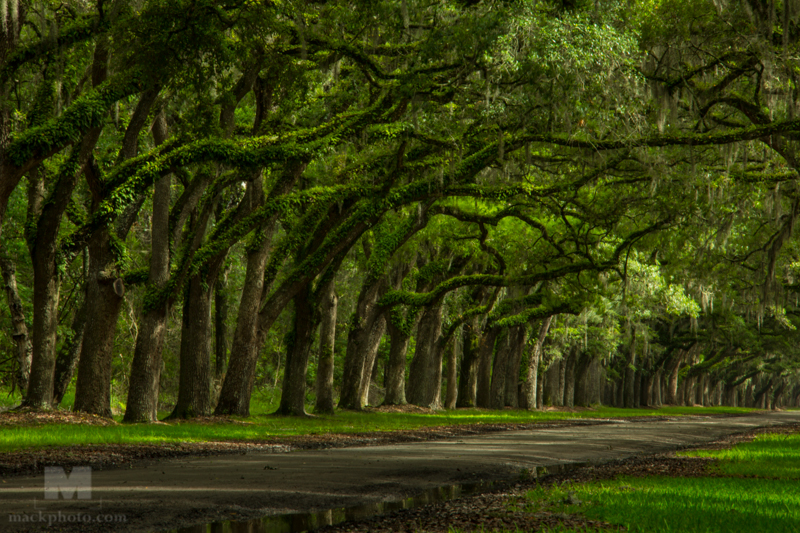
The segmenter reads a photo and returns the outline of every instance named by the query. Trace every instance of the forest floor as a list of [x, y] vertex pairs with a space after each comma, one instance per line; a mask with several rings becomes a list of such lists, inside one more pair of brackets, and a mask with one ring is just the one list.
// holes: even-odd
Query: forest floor
[[[93, 469], [91, 500], [43, 501], [43, 476], [3, 475], [0, 487], [0, 520], [5, 531], [173, 531], [179, 527], [214, 522], [258, 520], [288, 513], [326, 512], [407, 499], [423, 492], [492, 481], [497, 491], [463, 500], [476, 509], [471, 516], [464, 508], [445, 520], [445, 510], [428, 515], [445, 529], [415, 526], [412, 530], [447, 531], [446, 524], [472, 531], [478, 525], [470, 520], [480, 519], [488, 532], [502, 523], [491, 523], [489, 509], [502, 499], [497, 495], [526, 490], [533, 474], [546, 466], [551, 472], [560, 465], [596, 464], [595, 473], [616, 466], [631, 468], [677, 468], [705, 461], [664, 462], [660, 459], [642, 459], [642, 455], [662, 454], [686, 446], [707, 445], [710, 441], [762, 427], [800, 424], [800, 411], [785, 411], [725, 417], [662, 417], [648, 420], [582, 421], [537, 426], [520, 431], [518, 427], [427, 429], [397, 437], [401, 443], [379, 440], [387, 435], [348, 435], [349, 443], [322, 435], [307, 437], [305, 450], [298, 440], [293, 445], [244, 443], [247, 447], [225, 455], [197, 457], [194, 450], [174, 458], [140, 456], [137, 462], [128, 462], [129, 450], [120, 450], [118, 468]], [[125, 517], [124, 523], [115, 523], [113, 528], [96, 523], [69, 524], [68, 516], [94, 516], [98, 513]], [[10, 517], [31, 516], [34, 512], [59, 519], [53, 524], [10, 522]], [[410, 520], [423, 520], [424, 508], [408, 511]], [[540, 518], [545, 521], [559, 519], [558, 512]], [[385, 530], [397, 530], [398, 524], [389, 524]], [[364, 526], [376, 530], [380, 523]], [[303, 515], [289, 515], [289, 522]], [[456, 500], [441, 505], [458, 505]]]

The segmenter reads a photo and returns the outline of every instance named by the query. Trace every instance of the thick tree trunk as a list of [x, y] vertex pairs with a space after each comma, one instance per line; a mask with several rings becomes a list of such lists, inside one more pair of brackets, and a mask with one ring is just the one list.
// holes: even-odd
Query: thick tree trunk
[[460, 366], [458, 392], [456, 406], [463, 408], [476, 406], [477, 384], [477, 371], [479, 355], [479, 342], [477, 333], [479, 330], [479, 318], [477, 317], [469, 321], [463, 328], [462, 341], [462, 357]]
[[[126, 208], [116, 222], [113, 236], [111, 227], [101, 228], [90, 237], [88, 245], [89, 265], [86, 283], [86, 320], [92, 326], [85, 331], [79, 361], [74, 410], [107, 417], [111, 416], [110, 398], [111, 390], [113, 350], [117, 322], [122, 305], [125, 287], [117, 271], [118, 255], [114, 252], [113, 239], [117, 238], [124, 242], [144, 199], [142, 195]], [[117, 160], [118, 164], [137, 155], [139, 134], [148, 122], [148, 116], [160, 90], [157, 86], [144, 91], [132, 115], [123, 139]], [[156, 125], [154, 132], [157, 144], [161, 144], [166, 138], [166, 129]], [[99, 181], [96, 176], [88, 182], [98, 197], [101, 187], [95, 183]], [[93, 212], [99, 207], [96, 199], [92, 207]], [[87, 175], [91, 176], [95, 173], [91, 168]], [[164, 138], [158, 137], [163, 128]]]
[[528, 339], [526, 326], [518, 326], [515, 330], [516, 334], [513, 339], [506, 367], [504, 405], [509, 407], [516, 408], [520, 406], [519, 394], [522, 383], [520, 380], [520, 369], [524, 347]]
[[258, 319], [264, 285], [264, 272], [269, 254], [272, 232], [272, 227], [264, 231], [260, 241], [248, 250], [246, 271], [237, 318], [236, 326], [232, 341], [229, 362], [215, 411], [215, 415], [228, 415], [249, 416], [249, 409], [259, 349]]
[[441, 335], [443, 300], [439, 300], [424, 308], [417, 330], [415, 353], [410, 365], [406, 396], [409, 403], [416, 405], [435, 409], [440, 408], [441, 366], [441, 361], [437, 355], [437, 345]]
[[56, 362], [54, 377], [53, 406], [57, 406], [61, 403], [74, 374], [78, 361], [82, 345], [86, 322], [86, 308], [84, 302], [74, 316], [72, 324], [72, 335], [59, 351]]
[[491, 408], [491, 376], [493, 359], [496, 341], [501, 331], [499, 328], [492, 327], [485, 331], [480, 339], [477, 370], [477, 384], [476, 407]]
[[294, 316], [292, 340], [288, 347], [280, 405], [276, 414], [291, 416], [306, 416], [305, 406], [307, 369], [309, 356], [313, 341], [313, 334], [317, 324], [317, 319], [314, 306], [310, 300], [311, 288], [307, 286], [294, 297]]
[[559, 384], [561, 372], [561, 368], [563, 359], [558, 359], [551, 362], [546, 372], [544, 386], [544, 403], [555, 407], [562, 405], [563, 396], [559, 396]]
[[457, 376], [458, 344], [454, 338], [448, 351], [447, 362], [447, 385], [446, 392], [445, 409], [451, 410], [456, 408], [458, 389]]
[[405, 394], [405, 382], [406, 356], [407, 350], [411, 337], [392, 324], [391, 320], [387, 320], [387, 326], [390, 336], [390, 348], [388, 365], [385, 372], [386, 380], [386, 394], [384, 400], [384, 405], [405, 405], [407, 402]]
[[30, 373], [32, 347], [26, 323], [22, 302], [18, 291], [16, 279], [16, 268], [13, 262], [7, 258], [0, 258], [0, 268], [3, 277], [13, 328], [12, 337], [16, 346], [15, 357], [17, 365], [15, 375], [15, 385], [21, 392], [23, 396], [27, 390]]
[[214, 294], [214, 320], [215, 342], [214, 350], [215, 356], [215, 381], [219, 386], [224, 375], [227, 365], [227, 361], [229, 344], [227, 326], [228, 310], [229, 306], [228, 302], [227, 293], [228, 286], [227, 281], [229, 268], [225, 268], [220, 271], [216, 282]]
[[87, 322], [91, 325], [84, 336], [79, 361], [74, 410], [111, 418], [110, 396], [113, 349], [118, 316], [123, 302], [124, 286], [122, 280], [113, 276], [109, 271], [114, 268], [113, 255], [110, 248], [111, 235], [109, 229], [102, 229], [95, 233], [89, 241], [89, 266], [86, 284]]
[[679, 405], [678, 388], [679, 372], [684, 353], [680, 350], [678, 353], [674, 354], [671, 363], [668, 367], [667, 383], [665, 403], [669, 405]]
[[510, 330], [506, 330], [503, 334], [499, 335], [499, 339], [496, 343], [496, 351], [492, 367], [490, 390], [490, 407], [493, 409], [502, 409], [505, 405], [505, 393], [509, 362], [511, 355], [512, 344], [514, 333]]
[[577, 358], [575, 370], [574, 406], [588, 407], [595, 402], [595, 398], [599, 395], [597, 375], [593, 372], [597, 360], [583, 350]]
[[694, 400], [694, 404], [700, 405], [704, 405], [704, 401], [706, 385], [706, 374], [701, 374], [698, 378], [696, 382]]
[[362, 396], [362, 382], [367, 371], [365, 367], [370, 348], [374, 343], [374, 336], [373, 331], [382, 315], [383, 310], [377, 306], [377, 301], [383, 292], [382, 288], [385, 284], [385, 278], [380, 278], [365, 285], [360, 292], [352, 325], [349, 333], [343, 371], [342, 387], [339, 404], [340, 408], [359, 410], [363, 409]]
[[552, 321], [552, 315], [544, 319], [539, 328], [538, 336], [530, 355], [528, 363], [527, 378], [524, 386], [525, 402], [528, 410], [533, 409], [540, 408], [543, 400], [542, 396], [543, 380], [539, 379], [539, 368], [541, 361], [542, 348]]
[[564, 356], [560, 361], [559, 367], [558, 382], [558, 387], [556, 392], [557, 400], [559, 406], [565, 406], [566, 373], [568, 364], [567, 360], [568, 356]]
[[625, 408], [635, 408], [635, 383], [636, 373], [635, 368], [637, 364], [636, 353], [636, 328], [632, 328], [631, 335], [631, 339], [629, 345], [629, 351], [624, 374], [624, 396], [623, 400]]
[[[147, 309], [140, 321], [131, 369], [124, 422], [154, 422], [157, 418], [159, 386], [162, 364], [162, 352], [167, 323], [169, 302], [164, 302]], [[157, 182], [154, 189], [151, 240], [151, 254], [149, 268], [148, 295], [165, 287], [169, 279], [170, 252], [169, 247], [169, 225], [171, 186], [171, 176], [167, 175]], [[166, 127], [162, 115], [154, 126], [154, 131]], [[167, 136], [162, 130], [161, 135]]]
[[643, 377], [640, 401], [640, 407], [650, 407], [654, 405], [653, 394], [654, 374], [651, 373]]
[[322, 300], [320, 306], [320, 315], [321, 325], [320, 329], [319, 350], [316, 380], [316, 396], [314, 412], [320, 414], [334, 414], [333, 384], [334, 374], [334, 355], [338, 300], [335, 290], [334, 280], [329, 280], [321, 292]]
[[564, 367], [564, 406], [572, 408], [574, 407], [575, 395], [575, 378], [577, 358], [577, 348], [574, 348], [566, 359]]
[[377, 362], [377, 356], [382, 338], [386, 330], [386, 322], [382, 312], [377, 318], [370, 334], [364, 360], [364, 370], [359, 388], [360, 408], [362, 408], [369, 405], [369, 397], [370, 385], [373, 379], [373, 374], [376, 370]]
[[210, 393], [211, 379], [210, 367], [211, 339], [209, 333], [212, 326], [211, 312], [213, 288], [215, 276], [210, 279], [203, 279], [199, 274], [190, 279], [184, 306], [181, 335], [179, 381], [178, 399], [169, 419], [183, 419], [206, 415], [210, 412], [211, 397]]

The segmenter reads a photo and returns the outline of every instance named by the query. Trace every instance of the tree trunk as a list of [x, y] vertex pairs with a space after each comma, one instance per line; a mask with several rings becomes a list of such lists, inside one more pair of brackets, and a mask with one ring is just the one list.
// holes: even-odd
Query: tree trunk
[[27, 390], [30, 373], [32, 347], [25, 318], [22, 301], [19, 295], [16, 280], [16, 267], [10, 259], [0, 257], [0, 268], [3, 277], [13, 328], [12, 337], [16, 346], [15, 357], [17, 365], [15, 375], [15, 384], [23, 396]]
[[272, 233], [271, 229], [265, 231], [257, 243], [248, 249], [246, 270], [235, 330], [230, 351], [229, 363], [221, 389], [219, 399], [215, 411], [215, 415], [229, 415], [248, 416], [257, 360], [259, 351], [258, 316], [264, 285], [264, 272], [269, 254]]
[[587, 407], [596, 402], [595, 399], [599, 394], [597, 377], [593, 371], [597, 360], [587, 352], [582, 351], [578, 357], [575, 367], [575, 380], [574, 405], [577, 406]]
[[386, 394], [384, 400], [384, 405], [405, 405], [407, 402], [405, 394], [405, 381], [406, 355], [410, 337], [392, 323], [391, 320], [387, 320], [387, 326], [390, 336], [390, 349], [388, 365], [385, 372], [386, 380]]
[[346, 354], [343, 369], [342, 387], [339, 404], [340, 408], [359, 410], [363, 409], [362, 396], [362, 382], [367, 371], [365, 367], [370, 348], [374, 342], [373, 330], [382, 314], [383, 310], [377, 306], [377, 302], [383, 291], [382, 288], [385, 284], [385, 277], [367, 283], [360, 292], [352, 325], [348, 335]]
[[[169, 302], [161, 302], [147, 308], [140, 322], [131, 369], [124, 422], [154, 422], [157, 418], [160, 375], [162, 366], [162, 352], [168, 316]], [[151, 295], [165, 287], [169, 280], [170, 251], [169, 246], [169, 225], [171, 186], [171, 176], [167, 175], [157, 181], [154, 190], [152, 212], [151, 249], [147, 294]], [[161, 115], [154, 125], [154, 131], [166, 127], [163, 116]], [[161, 134], [165, 137], [166, 133], [162, 130]]]
[[505, 394], [505, 406], [515, 408], [519, 408], [520, 404], [519, 394], [521, 387], [520, 374], [522, 358], [524, 348], [528, 341], [528, 331], [526, 326], [519, 326], [516, 328], [516, 334], [511, 347], [510, 357], [507, 366]]
[[564, 383], [564, 406], [571, 408], [574, 407], [575, 395], [575, 379], [577, 356], [577, 348], [573, 348], [566, 360], [564, 367], [564, 374], [565, 378]]
[[310, 300], [311, 291], [309, 285], [296, 295], [294, 299], [294, 315], [292, 339], [288, 347], [280, 405], [276, 415], [302, 416], [306, 415], [305, 407], [307, 367], [310, 351], [313, 341], [313, 334], [316, 327], [317, 319], [314, 307]]
[[[244, 284], [242, 289], [236, 325], [230, 350], [228, 368], [221, 388], [220, 395], [215, 411], [215, 415], [228, 415], [249, 416], [249, 409], [259, 352], [265, 332], [260, 330], [260, 310], [265, 298], [264, 274], [276, 225], [277, 215], [267, 220], [262, 228], [257, 229], [247, 249], [247, 264]], [[287, 164], [279, 180], [269, 192], [269, 198], [276, 198], [290, 191], [299, 180], [305, 168], [305, 164]], [[263, 182], [260, 171], [248, 186], [247, 199], [251, 211], [262, 205], [264, 201]], [[275, 315], [276, 319], [279, 310], [275, 309]]]
[[565, 406], [566, 373], [567, 369], [567, 355], [560, 360], [558, 378], [558, 388], [556, 392], [558, 406]]
[[665, 402], [669, 405], [679, 405], [678, 390], [679, 372], [684, 353], [680, 351], [674, 355], [671, 363], [668, 368], [666, 395]]
[[[85, 331], [79, 361], [74, 410], [111, 418], [110, 396], [111, 392], [113, 351], [117, 323], [123, 300], [125, 288], [117, 267], [118, 259], [113, 242], [115, 238], [124, 242], [144, 200], [144, 195], [140, 195], [135, 201], [125, 208], [117, 220], [114, 228], [104, 227], [98, 230], [90, 237], [88, 245], [89, 265], [86, 282], [86, 321], [92, 326]], [[151, 87], [143, 92], [128, 124], [117, 159], [118, 164], [137, 155], [139, 134], [148, 122], [148, 115], [160, 91], [159, 87]], [[99, 193], [98, 177], [94, 175], [94, 170], [90, 168], [87, 172], [90, 188]], [[157, 145], [165, 140], [167, 128], [163, 127], [164, 139], [157, 136], [163, 129], [157, 124], [153, 129]], [[100, 206], [97, 200], [93, 200], [92, 212]]]
[[114, 268], [114, 255], [111, 249], [111, 235], [109, 229], [103, 229], [96, 232], [89, 241], [89, 266], [86, 284], [87, 323], [91, 325], [84, 336], [79, 361], [74, 410], [94, 414], [105, 417], [111, 418], [110, 397], [113, 349], [118, 316], [123, 302], [124, 286], [122, 280], [111, 273]]
[[492, 367], [491, 375], [490, 394], [490, 407], [493, 409], [502, 409], [505, 405], [505, 393], [509, 359], [511, 358], [512, 340], [514, 333], [512, 330], [506, 330], [503, 334], [497, 335], [501, 338], [496, 342], [496, 351]]
[[488, 331], [484, 331], [480, 340], [478, 357], [476, 407], [491, 408], [491, 377], [493, 358], [495, 348], [496, 340], [502, 330], [492, 326]]
[[456, 408], [458, 390], [457, 377], [457, 348], [458, 344], [454, 337], [451, 348], [448, 352], [447, 363], [447, 383], [446, 394], [445, 409], [451, 410]]
[[479, 330], [479, 318], [475, 317], [466, 324], [463, 329], [462, 340], [462, 357], [460, 366], [458, 390], [456, 406], [463, 408], [476, 406], [477, 384], [477, 372], [479, 356], [479, 342], [477, 333]]
[[542, 322], [539, 328], [538, 336], [530, 355], [528, 363], [527, 374], [527, 378], [524, 387], [525, 400], [528, 410], [541, 408], [542, 400], [542, 380], [539, 379], [539, 369], [543, 344], [549, 330], [550, 325], [552, 321], [552, 316], [548, 316]]
[[335, 290], [334, 280], [329, 280], [321, 292], [322, 300], [320, 306], [320, 315], [321, 323], [316, 382], [316, 396], [314, 412], [320, 414], [334, 414], [333, 384], [334, 374], [334, 355], [338, 300]]
[[382, 312], [376, 319], [369, 337], [364, 360], [364, 370], [359, 388], [360, 405], [359, 409], [369, 405], [369, 398], [370, 384], [372, 383], [373, 373], [376, 369], [377, 357], [381, 341], [386, 329], [386, 321]]
[[74, 316], [72, 324], [72, 336], [59, 351], [56, 362], [54, 377], [53, 406], [59, 406], [62, 401], [76, 369], [82, 345], [86, 322], [86, 310], [84, 302]]
[[228, 310], [229, 306], [227, 296], [227, 288], [228, 268], [225, 268], [220, 271], [216, 282], [214, 294], [214, 320], [215, 342], [214, 350], [215, 354], [215, 383], [220, 384], [225, 372], [227, 364], [228, 350], [229, 344], [227, 332], [227, 326]]
[[561, 371], [562, 359], [558, 359], [551, 362], [545, 374], [544, 391], [544, 403], [555, 407], [562, 405], [561, 401], [563, 397], [559, 397], [559, 384]]
[[649, 375], [643, 377], [642, 387], [641, 391], [640, 404], [641, 407], [650, 407], [654, 405], [653, 394], [654, 374], [650, 373]]
[[635, 368], [637, 364], [636, 355], [636, 329], [635, 327], [631, 329], [631, 338], [629, 346], [629, 352], [625, 369], [624, 375], [624, 396], [623, 401], [626, 408], [635, 408]]
[[694, 404], [700, 405], [704, 405], [704, 400], [706, 384], [706, 374], [701, 374], [698, 378], [696, 382], [694, 398]]
[[181, 335], [179, 381], [178, 399], [169, 419], [183, 419], [206, 415], [210, 412], [211, 402], [210, 390], [211, 382], [210, 365], [211, 339], [209, 333], [212, 327], [211, 310], [211, 297], [216, 276], [206, 280], [199, 274], [190, 279], [184, 306]]
[[436, 345], [441, 335], [443, 300], [437, 300], [423, 310], [417, 329], [415, 353], [410, 365], [406, 396], [409, 403], [423, 407], [440, 408], [439, 391], [442, 382], [437, 382], [437, 374], [441, 377], [441, 361], [438, 361]]
[[544, 406], [544, 376], [545, 374], [540, 364], [540, 367], [537, 372], [538, 378], [536, 382], [536, 409], [542, 410]]

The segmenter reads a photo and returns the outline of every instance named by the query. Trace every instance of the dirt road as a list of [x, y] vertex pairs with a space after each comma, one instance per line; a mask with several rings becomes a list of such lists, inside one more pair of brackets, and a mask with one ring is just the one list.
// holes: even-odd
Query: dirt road
[[[45, 499], [45, 476], [8, 478], [0, 482], [0, 531], [163, 531], [220, 520], [242, 519], [298, 511], [314, 511], [407, 497], [427, 488], [483, 480], [507, 480], [517, 478], [523, 469], [577, 462], [598, 462], [628, 457], [636, 454], [661, 452], [714, 440], [724, 436], [758, 427], [800, 422], [800, 411], [717, 418], [691, 417], [659, 421], [634, 421], [601, 423], [594, 425], [504, 432], [452, 440], [397, 445], [296, 452], [163, 460], [126, 469], [91, 472], [91, 499]], [[79, 489], [75, 496], [88, 496], [78, 474], [60, 479], [61, 489]], [[54, 488], [52, 473], [48, 484]]]

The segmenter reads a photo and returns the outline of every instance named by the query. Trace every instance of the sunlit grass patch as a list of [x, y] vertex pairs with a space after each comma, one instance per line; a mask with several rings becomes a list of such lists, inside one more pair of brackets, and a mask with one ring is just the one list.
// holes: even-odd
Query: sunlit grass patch
[[685, 452], [683, 455], [698, 457], [711, 457], [719, 460], [714, 468], [725, 474], [732, 475], [770, 477], [788, 479], [800, 479], [800, 435], [772, 434], [758, 435], [753, 441], [740, 444], [728, 450], [698, 451]]
[[[800, 488], [795, 481], [735, 478], [675, 478], [654, 476], [642, 478], [622, 478], [612, 481], [536, 490], [528, 493], [529, 506], [532, 512], [546, 506], [550, 512], [581, 513], [588, 518], [624, 526], [633, 532], [800, 532]], [[565, 503], [570, 498], [581, 503], [576, 505]]]

